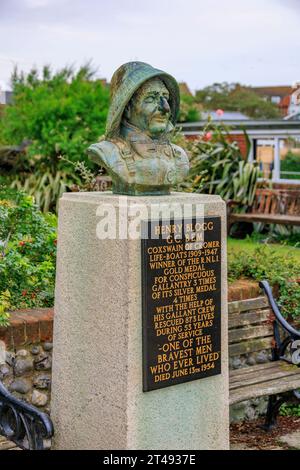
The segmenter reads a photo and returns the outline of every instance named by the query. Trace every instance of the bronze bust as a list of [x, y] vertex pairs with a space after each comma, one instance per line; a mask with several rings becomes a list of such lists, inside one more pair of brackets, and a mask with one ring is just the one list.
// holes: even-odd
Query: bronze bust
[[162, 195], [169, 194], [171, 187], [184, 180], [188, 173], [189, 167], [188, 157], [183, 149], [174, 144], [170, 143], [170, 135], [174, 127], [179, 108], [180, 97], [178, 84], [173, 77], [143, 62], [131, 62], [121, 66], [113, 75], [111, 83], [111, 103], [107, 119], [105, 139], [88, 147], [88, 153], [91, 159], [101, 166], [106, 168], [112, 179], [114, 193], [130, 195]]

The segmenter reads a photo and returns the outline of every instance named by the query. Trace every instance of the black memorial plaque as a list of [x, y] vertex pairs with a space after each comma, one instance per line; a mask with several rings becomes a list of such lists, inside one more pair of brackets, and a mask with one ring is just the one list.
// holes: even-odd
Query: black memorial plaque
[[[221, 372], [221, 217], [205, 217], [199, 222], [191, 219], [178, 221], [166, 222], [162, 220], [155, 222], [143, 222], [143, 233], [149, 233], [149, 237], [142, 240], [142, 288], [143, 310], [143, 388], [145, 392], [222, 373]], [[151, 238], [151, 233], [156, 235], [156, 239]]]

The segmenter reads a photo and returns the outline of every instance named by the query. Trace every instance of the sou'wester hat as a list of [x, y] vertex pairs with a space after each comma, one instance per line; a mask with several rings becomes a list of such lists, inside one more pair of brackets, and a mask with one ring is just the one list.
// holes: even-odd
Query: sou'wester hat
[[174, 125], [176, 124], [176, 119], [179, 111], [180, 97], [179, 87], [175, 79], [170, 75], [158, 69], [154, 68], [150, 65], [142, 62], [129, 62], [119, 67], [113, 75], [110, 86], [111, 100], [109, 111], [106, 124], [106, 138], [113, 137], [117, 132], [120, 125], [123, 113], [126, 106], [134, 94], [143, 83], [152, 78], [160, 78], [164, 83], [170, 94], [169, 102], [171, 110], [171, 120]]

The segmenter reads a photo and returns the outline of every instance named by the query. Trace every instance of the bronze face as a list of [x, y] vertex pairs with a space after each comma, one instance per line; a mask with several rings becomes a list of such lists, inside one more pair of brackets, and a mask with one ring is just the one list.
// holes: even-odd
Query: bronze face
[[124, 115], [127, 121], [134, 126], [147, 134], [153, 138], [157, 138], [166, 131], [170, 119], [169, 92], [161, 79], [157, 78], [149, 80], [142, 85], [134, 95], [125, 109]]

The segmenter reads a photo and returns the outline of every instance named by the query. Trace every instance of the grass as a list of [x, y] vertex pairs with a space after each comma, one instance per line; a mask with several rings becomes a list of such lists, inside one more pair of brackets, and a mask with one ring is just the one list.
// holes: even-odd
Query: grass
[[[246, 251], [251, 255], [257, 247], [262, 246], [262, 243], [252, 240], [248, 238], [242, 240], [238, 239], [228, 238], [227, 241], [228, 255], [237, 253], [240, 251]], [[291, 255], [300, 262], [300, 248], [282, 244], [276, 243], [271, 243], [267, 245], [273, 250], [274, 250], [274, 254], [287, 255], [287, 254]]]

